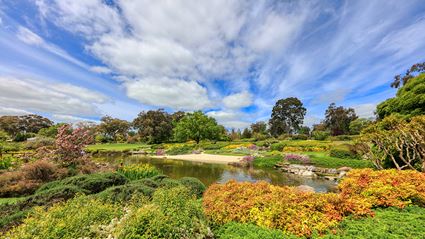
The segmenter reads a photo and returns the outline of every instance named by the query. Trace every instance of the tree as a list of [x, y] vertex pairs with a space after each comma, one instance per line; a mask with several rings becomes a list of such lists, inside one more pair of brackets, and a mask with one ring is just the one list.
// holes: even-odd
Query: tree
[[164, 142], [169, 141], [172, 136], [173, 132], [172, 118], [171, 115], [166, 112], [162, 109], [155, 110], [150, 110], [146, 112], [140, 112], [133, 122], [133, 127], [137, 129], [139, 134], [141, 138], [150, 143], [160, 143]]
[[111, 139], [115, 142], [117, 141], [117, 137], [118, 135], [124, 137], [122, 138], [127, 138], [129, 129], [130, 129], [130, 123], [124, 120], [119, 119], [117, 118], [113, 118], [109, 116], [105, 116], [101, 118], [101, 123], [99, 126], [99, 131], [107, 138]]
[[362, 131], [360, 139], [364, 154], [364, 156], [373, 162], [378, 169], [381, 169], [389, 167], [394, 167], [399, 170], [406, 169], [411, 169], [425, 172], [425, 115], [412, 117], [410, 121], [405, 120], [401, 116], [391, 115], [371, 125]]
[[220, 139], [222, 128], [220, 125], [218, 125], [215, 119], [206, 115], [202, 111], [197, 111], [193, 113], [187, 113], [177, 124], [174, 130], [174, 136], [177, 141], [183, 142], [189, 140], [195, 140], [197, 144], [202, 140], [208, 139], [209, 140], [216, 140]]
[[391, 87], [395, 88], [399, 88], [401, 86], [405, 85], [410, 79], [414, 78], [414, 74], [413, 76], [412, 73], [421, 73], [425, 72], [425, 62], [421, 63], [419, 63], [412, 65], [410, 69], [408, 69], [404, 75], [397, 75], [394, 77], [394, 81], [391, 83]]
[[372, 123], [372, 121], [368, 119], [362, 118], [358, 118], [358, 119], [351, 121], [349, 127], [350, 134], [355, 135], [356, 135], [360, 134], [361, 130], [365, 128]]
[[414, 116], [421, 115], [425, 114], [425, 72], [419, 75], [410, 79], [406, 84], [399, 88], [395, 97], [388, 99], [377, 106], [376, 113], [379, 119], [383, 119], [383, 118], [392, 114], [397, 113], [405, 116], [408, 118]]
[[10, 136], [14, 137], [19, 134], [36, 133], [43, 128], [47, 128], [53, 125], [53, 122], [46, 118], [38, 115], [32, 114], [27, 115], [19, 116], [0, 116], [0, 129], [6, 131]]
[[246, 138], [244, 139], [250, 138], [252, 137], [252, 133], [250, 129], [249, 128], [245, 128], [242, 133], [241, 138]]
[[302, 102], [298, 99], [294, 97], [283, 99], [278, 100], [273, 108], [270, 121], [269, 119], [270, 131], [271, 135], [276, 137], [284, 133], [290, 133], [290, 134], [298, 132], [299, 129], [303, 122], [306, 112], [306, 108], [304, 108]]
[[327, 110], [326, 111], [324, 124], [325, 122], [326, 128], [330, 131], [333, 136], [347, 134], [349, 133], [349, 128], [350, 122], [358, 118], [355, 113], [354, 109], [350, 108], [346, 109], [342, 106], [336, 107], [335, 103], [331, 103]]
[[300, 128], [298, 132], [300, 134], [310, 135], [310, 128], [307, 126], [304, 126], [300, 127]]
[[267, 124], [263, 121], [259, 121], [250, 125], [251, 129], [251, 130], [253, 134], [263, 134], [263, 135], [267, 134]]
[[173, 123], [176, 124], [184, 117], [186, 113], [182, 111], [177, 111], [175, 112], [171, 115]]
[[38, 133], [39, 136], [49, 137], [51, 138], [55, 138], [58, 132], [58, 129], [62, 126], [66, 124], [62, 123], [59, 123], [54, 125], [53, 125], [47, 128], [45, 128], [41, 129]]
[[70, 165], [75, 164], [83, 160], [86, 155], [84, 152], [84, 148], [89, 144], [93, 142], [93, 134], [86, 128], [77, 128], [73, 129], [70, 125], [63, 125], [58, 129], [58, 133], [56, 136], [55, 145], [56, 149], [54, 153], [63, 164], [67, 166]]

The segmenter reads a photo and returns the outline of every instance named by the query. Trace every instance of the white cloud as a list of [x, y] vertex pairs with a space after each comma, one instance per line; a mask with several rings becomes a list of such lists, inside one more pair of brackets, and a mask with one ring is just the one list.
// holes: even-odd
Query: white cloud
[[109, 68], [101, 66], [93, 66], [89, 68], [91, 69], [90, 70], [93, 72], [101, 74], [108, 74], [112, 72]]
[[199, 110], [211, 106], [211, 103], [208, 98], [207, 90], [195, 81], [187, 81], [162, 77], [164, 78], [147, 78], [136, 80], [131, 80], [124, 83], [129, 97], [137, 100], [145, 104], [163, 107], [170, 107], [175, 109], [192, 110]]
[[216, 119], [218, 123], [223, 125], [228, 128], [235, 128], [242, 129], [250, 126], [250, 123], [248, 119], [247, 121], [247, 115], [241, 112], [235, 111], [227, 110], [225, 111], [211, 111], [207, 113], [207, 115]]
[[19, 109], [8, 107], [4, 107], [0, 106], [0, 116], [5, 115], [24, 115], [31, 114], [31, 112], [25, 110]]
[[376, 109], [376, 104], [371, 103], [367, 103], [365, 104], [361, 104], [353, 106], [352, 107], [355, 111], [358, 117], [359, 116], [361, 118], [373, 118], [375, 117], [374, 113]]
[[252, 103], [252, 96], [249, 92], [243, 91], [245, 92], [242, 92], [234, 94], [227, 96], [223, 99], [224, 106], [231, 109], [238, 109], [244, 107], [250, 106]]
[[59, 123], [73, 123], [88, 122], [92, 122], [96, 123], [99, 121], [95, 121], [90, 119], [79, 117], [74, 116], [70, 115], [69, 115], [56, 114], [52, 115], [52, 120]]
[[26, 111], [37, 112], [41, 112], [61, 114], [67, 114], [87, 116], [96, 116], [100, 114], [100, 112], [96, 105], [97, 104], [106, 102], [107, 98], [103, 95], [97, 92], [80, 87], [68, 84], [60, 84], [25, 78], [19, 78], [0, 76], [0, 92], [3, 92], [0, 96], [0, 106], [8, 108], [14, 108]]
[[39, 36], [27, 28], [23, 27], [19, 27], [18, 30], [17, 35], [18, 39], [22, 41], [27, 44], [40, 46], [44, 44], [45, 44], [44, 40]]

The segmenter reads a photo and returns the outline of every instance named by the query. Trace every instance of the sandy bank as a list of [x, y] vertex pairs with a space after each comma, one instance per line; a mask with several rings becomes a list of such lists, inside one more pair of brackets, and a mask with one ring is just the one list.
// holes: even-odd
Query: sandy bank
[[151, 157], [156, 158], [161, 158], [174, 159], [191, 161], [209, 163], [227, 164], [230, 163], [238, 162], [244, 157], [242, 156], [231, 156], [223, 155], [205, 154], [201, 153], [203, 154], [195, 154], [175, 155], [154, 156]]

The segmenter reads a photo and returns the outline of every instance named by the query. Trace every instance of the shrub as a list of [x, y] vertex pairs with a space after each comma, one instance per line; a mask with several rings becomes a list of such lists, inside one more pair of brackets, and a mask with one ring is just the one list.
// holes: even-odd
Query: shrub
[[0, 159], [0, 170], [10, 169], [8, 168], [12, 167], [14, 161], [16, 161], [16, 159], [11, 156], [5, 156], [1, 158]]
[[292, 135], [291, 138], [293, 140], [306, 140], [310, 137], [308, 135], [304, 134], [299, 134], [295, 135]]
[[158, 190], [154, 193], [152, 203], [147, 205], [137, 206], [131, 209], [118, 224], [113, 233], [116, 238], [167, 238], [171, 239], [190, 238], [206, 238], [209, 234], [207, 225], [203, 215], [201, 205], [185, 187], [179, 187], [170, 189], [162, 189]]
[[184, 177], [179, 179], [180, 183], [189, 189], [189, 192], [196, 196], [196, 197], [201, 198], [206, 188], [205, 186], [199, 179], [191, 177]]
[[292, 162], [304, 164], [310, 164], [311, 162], [310, 157], [306, 155], [290, 154], [286, 154], [284, 157], [284, 159], [290, 162]]
[[292, 236], [288, 235], [279, 230], [263, 228], [253, 224], [241, 223], [230, 222], [225, 224], [217, 229], [214, 233], [217, 239], [293, 239], [299, 238], [300, 237]]
[[0, 175], [0, 197], [11, 197], [27, 195], [32, 193], [43, 183], [51, 181], [63, 177], [68, 173], [66, 169], [60, 168], [53, 163], [46, 160], [38, 160], [23, 165], [22, 167], [15, 171], [5, 173]]
[[341, 148], [334, 148], [332, 149], [331, 149], [329, 154], [332, 158], [333, 157], [344, 159], [357, 159], [360, 157], [351, 151], [347, 149]]
[[133, 183], [135, 182], [127, 184], [118, 186], [111, 187], [97, 194], [96, 196], [104, 201], [121, 202], [131, 201], [132, 197], [137, 196], [143, 195], [144, 196], [151, 197], [156, 189], [147, 186], [142, 183]]
[[388, 207], [392, 206], [399, 207], [404, 207], [412, 203], [420, 205], [425, 205], [425, 174], [408, 170], [404, 171], [390, 170], [385, 170], [375, 171], [371, 169], [363, 169], [359, 170], [351, 170], [338, 186], [341, 192], [344, 197], [351, 197], [358, 195], [368, 199], [375, 207]]
[[167, 150], [166, 153], [168, 155], [172, 155], [187, 154], [191, 153], [194, 147], [192, 146], [194, 145], [186, 145], [185, 143], [185, 145], [173, 147]]
[[33, 150], [42, 147], [53, 146], [54, 144], [54, 139], [46, 137], [37, 137], [37, 138], [31, 141], [29, 141], [25, 142], [25, 148]]
[[325, 140], [329, 137], [330, 133], [326, 131], [313, 131], [312, 133], [312, 137], [316, 140]]
[[131, 165], [126, 165], [118, 169], [118, 172], [124, 175], [127, 179], [132, 180], [136, 180], [144, 178], [149, 178], [157, 175], [160, 174], [160, 171], [152, 165], [148, 164], [129, 164]]
[[120, 174], [116, 173], [98, 173], [96, 174], [84, 175], [80, 175], [63, 179], [45, 184], [38, 189], [37, 193], [57, 187], [61, 187], [69, 185], [70, 186], [77, 186], [77, 187], [88, 191], [91, 193], [97, 193], [104, 190], [109, 187], [114, 186], [125, 184], [128, 180]]
[[339, 195], [330, 193], [324, 194], [302, 192], [290, 187], [273, 186], [265, 182], [251, 183], [238, 183], [233, 180], [223, 185], [215, 184], [209, 187], [204, 194], [203, 203], [205, 215], [215, 224], [222, 224], [234, 221], [244, 223], [253, 223], [263, 227], [280, 229], [301, 236], [307, 236], [311, 235], [315, 232], [322, 233], [337, 225], [344, 215], [351, 213], [358, 215], [363, 215], [370, 214], [370, 204], [360, 198], [351, 198], [346, 200]]
[[254, 160], [253, 165], [256, 167], [263, 167], [270, 168], [274, 167], [274, 165], [282, 160], [282, 157], [279, 153], [278, 155], [274, 155], [262, 157], [256, 157]]
[[108, 223], [114, 218], [120, 216], [122, 212], [121, 208], [114, 204], [110, 203], [106, 203], [102, 201], [94, 199], [90, 199], [84, 196], [80, 196], [65, 203], [57, 204], [50, 208], [46, 211], [42, 208], [36, 208], [29, 218], [24, 220], [23, 224], [13, 229], [6, 234], [6, 238], [17, 238], [21, 239], [30, 238], [84, 238], [93, 237], [95, 228]]
[[270, 148], [272, 149], [270, 150], [282, 151], [286, 145], [285, 143], [281, 142], [277, 143], [275, 143], [271, 144]]

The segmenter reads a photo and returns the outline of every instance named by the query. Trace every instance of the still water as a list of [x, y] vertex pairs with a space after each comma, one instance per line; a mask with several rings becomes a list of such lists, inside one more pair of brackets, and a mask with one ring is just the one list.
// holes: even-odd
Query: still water
[[143, 163], [148, 163], [153, 165], [163, 172], [162, 173], [176, 179], [183, 177], [194, 177], [200, 179], [206, 186], [216, 183], [224, 183], [230, 180], [254, 182], [262, 180], [270, 183], [274, 185], [286, 185], [290, 186], [307, 185], [313, 187], [316, 192], [322, 192], [335, 191], [336, 183], [328, 180], [303, 177], [291, 174], [283, 173], [277, 170], [271, 169], [263, 169], [253, 168], [249, 169], [220, 164], [202, 163], [198, 162], [186, 161], [171, 159], [165, 159], [151, 158], [144, 156], [111, 156], [107, 157], [97, 158], [112, 163], [122, 163], [126, 164]]

